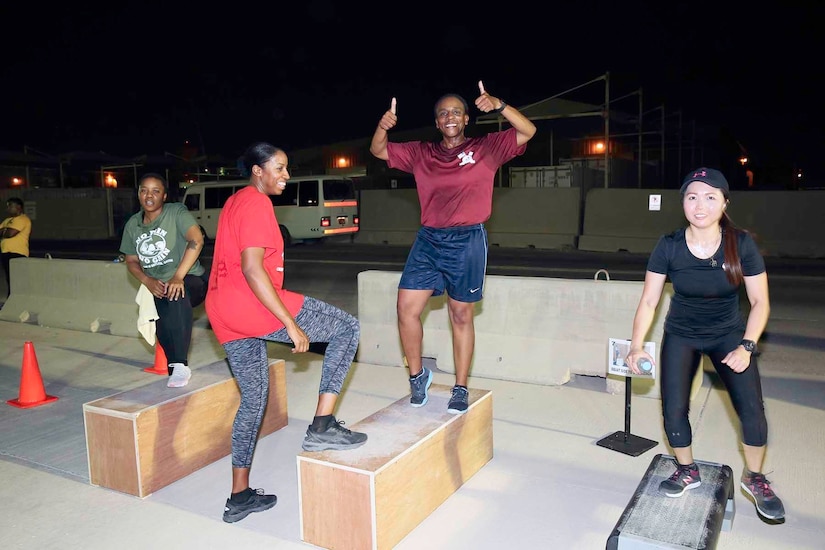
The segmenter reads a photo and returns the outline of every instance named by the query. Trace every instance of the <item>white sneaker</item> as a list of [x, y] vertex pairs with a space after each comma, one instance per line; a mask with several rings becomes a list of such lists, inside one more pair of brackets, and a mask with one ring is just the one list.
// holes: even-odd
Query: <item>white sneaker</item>
[[187, 385], [191, 377], [191, 369], [186, 365], [179, 363], [171, 363], [169, 366], [173, 368], [173, 374], [168, 378], [167, 387], [174, 388], [183, 387]]

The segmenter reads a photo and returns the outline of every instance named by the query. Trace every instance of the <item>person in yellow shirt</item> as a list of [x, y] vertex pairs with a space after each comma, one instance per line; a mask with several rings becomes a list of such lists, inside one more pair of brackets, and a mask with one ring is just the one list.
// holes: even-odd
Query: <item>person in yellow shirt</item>
[[7, 295], [11, 293], [10, 262], [12, 258], [29, 257], [29, 241], [32, 224], [31, 220], [23, 211], [23, 201], [15, 196], [7, 200], [7, 210], [10, 216], [0, 224], [0, 254], [7, 287]]

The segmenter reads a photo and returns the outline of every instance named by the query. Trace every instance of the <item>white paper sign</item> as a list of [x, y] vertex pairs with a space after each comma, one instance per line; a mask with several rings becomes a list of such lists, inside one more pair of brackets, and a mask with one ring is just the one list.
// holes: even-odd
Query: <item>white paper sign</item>
[[[608, 373], [611, 374], [629, 377], [650, 378], [656, 379], [656, 365], [652, 365], [650, 372], [641, 374], [634, 374], [629, 367], [625, 365], [625, 358], [630, 349], [631, 341], [626, 339], [622, 339], [610, 338], [608, 349]], [[655, 360], [656, 356], [655, 350], [656, 346], [655, 342], [644, 342], [644, 348]]]
[[661, 194], [650, 194], [649, 197], [649, 211], [661, 211]]

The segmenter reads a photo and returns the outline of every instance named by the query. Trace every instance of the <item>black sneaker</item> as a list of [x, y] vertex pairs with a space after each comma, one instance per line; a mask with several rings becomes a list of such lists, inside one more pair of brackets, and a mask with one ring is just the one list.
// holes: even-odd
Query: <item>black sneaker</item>
[[264, 511], [272, 508], [276, 505], [277, 499], [276, 495], [270, 495], [264, 494], [264, 490], [259, 488], [254, 490], [255, 491], [244, 503], [235, 503], [231, 498], [227, 499], [222, 520], [228, 523], [233, 523], [242, 520], [251, 513]]
[[452, 395], [448, 405], [447, 412], [453, 414], [464, 414], [468, 408], [468, 390], [464, 387], [456, 385], [452, 389]]
[[658, 490], [667, 497], [680, 497], [686, 490], [693, 489], [702, 485], [698, 468], [695, 464], [687, 465], [682, 465], [677, 463], [677, 467], [674, 473], [666, 480], [661, 483]]
[[426, 404], [428, 400], [428, 389], [432, 382], [433, 375], [432, 371], [422, 366], [422, 371], [414, 378], [410, 378], [411, 395], [410, 402], [413, 407], [420, 407]]
[[741, 486], [746, 493], [750, 496], [755, 505], [757, 512], [764, 518], [772, 520], [779, 520], [784, 518], [785, 514], [783, 503], [780, 499], [773, 491], [768, 480], [763, 474], [750, 472], [746, 470], [743, 474], [741, 480]]
[[367, 439], [367, 435], [359, 432], [354, 432], [343, 427], [344, 421], [337, 421], [333, 416], [327, 428], [324, 432], [315, 432], [308, 428], [302, 446], [303, 450], [308, 451], [341, 450], [353, 449], [359, 447], [365, 443]]

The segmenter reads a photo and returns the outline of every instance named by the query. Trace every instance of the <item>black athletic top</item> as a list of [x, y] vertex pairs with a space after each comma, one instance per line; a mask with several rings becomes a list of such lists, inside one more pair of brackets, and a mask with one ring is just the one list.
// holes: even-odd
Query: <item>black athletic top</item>
[[[722, 242], [712, 257], [707, 259], [696, 258], [690, 251], [686, 242], [684, 227], [660, 238], [648, 261], [647, 270], [653, 272], [667, 275], [673, 285], [674, 293], [664, 327], [667, 332], [685, 337], [710, 338], [722, 336], [736, 330], [744, 330], [745, 321], [739, 306], [739, 288], [729, 282], [722, 268], [724, 261], [724, 246]], [[753, 276], [765, 272], [765, 263], [752, 237], [747, 232], [738, 232], [738, 249], [744, 276]]]

